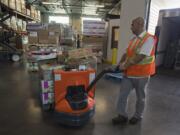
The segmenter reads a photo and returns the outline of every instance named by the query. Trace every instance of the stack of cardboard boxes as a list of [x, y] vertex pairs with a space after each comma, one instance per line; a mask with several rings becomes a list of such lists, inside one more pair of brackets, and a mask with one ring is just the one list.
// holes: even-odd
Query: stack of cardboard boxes
[[[60, 32], [61, 34], [61, 28], [60, 24], [49, 24], [48, 26], [46, 25], [45, 27], [45, 25], [36, 29], [33, 29], [33, 31], [30, 31], [29, 34], [29, 44], [52, 44], [57, 45], [59, 44], [60, 34], [61, 36]], [[34, 25], [36, 25], [35, 23]]]
[[[35, 9], [35, 7], [31, 6], [31, 8], [29, 9], [26, 8], [25, 0], [0, 0], [0, 2], [8, 7], [21, 13], [25, 15], [30, 16], [35, 19], [38, 20], [40, 20], [41, 16], [40, 11]], [[24, 31], [22, 32], [26, 31], [26, 21], [23, 21], [23, 20], [16, 17], [17, 16], [12, 16], [12, 17], [4, 21], [5, 24], [11, 28], [17, 31]]]

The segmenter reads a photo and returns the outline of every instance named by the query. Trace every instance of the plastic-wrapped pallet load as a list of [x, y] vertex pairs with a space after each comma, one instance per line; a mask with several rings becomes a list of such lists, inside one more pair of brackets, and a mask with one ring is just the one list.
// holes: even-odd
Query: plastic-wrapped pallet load
[[51, 109], [51, 108], [54, 103], [54, 87], [53, 72], [54, 69], [60, 69], [64, 66], [56, 65], [51, 65], [43, 64], [45, 65], [41, 65], [40, 68], [40, 78], [42, 79], [41, 82], [41, 89], [42, 105], [44, 110], [48, 110]]

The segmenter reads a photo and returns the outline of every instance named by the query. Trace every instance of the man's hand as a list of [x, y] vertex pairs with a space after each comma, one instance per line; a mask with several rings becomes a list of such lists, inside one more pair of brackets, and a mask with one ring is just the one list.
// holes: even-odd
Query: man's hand
[[125, 70], [126, 69], [125, 64], [125, 62], [119, 64], [119, 69], [121, 70]]

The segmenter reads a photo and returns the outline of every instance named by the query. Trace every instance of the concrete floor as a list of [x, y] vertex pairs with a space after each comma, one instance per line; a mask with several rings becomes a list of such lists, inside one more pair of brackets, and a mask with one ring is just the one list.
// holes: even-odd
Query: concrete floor
[[[150, 85], [147, 90], [147, 103], [144, 114], [144, 119], [140, 124], [134, 125], [128, 125], [123, 127], [119, 126], [113, 126], [110, 119], [116, 115], [115, 109], [115, 105], [120, 86], [120, 81], [116, 81], [103, 79], [100, 80], [97, 86], [96, 95], [96, 112], [94, 116], [84, 127], [78, 128], [70, 128], [64, 127], [54, 122], [52, 118], [49, 114], [42, 112], [41, 107], [39, 103], [39, 98], [38, 94], [39, 89], [38, 84], [37, 74], [34, 73], [29, 75], [23, 66], [23, 64], [2, 62], [4, 63], [0, 63], [0, 135], [69, 135], [179, 135], [180, 133], [180, 89], [179, 77], [176, 73], [173, 75], [169, 72], [165, 71], [155, 76], [151, 80]], [[133, 91], [130, 96], [128, 111], [129, 110], [130, 117], [133, 113], [135, 100], [135, 94]]]

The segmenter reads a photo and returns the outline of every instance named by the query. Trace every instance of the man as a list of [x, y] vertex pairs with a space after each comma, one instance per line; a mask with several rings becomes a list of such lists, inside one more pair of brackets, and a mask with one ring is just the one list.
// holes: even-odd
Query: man
[[120, 93], [117, 105], [118, 115], [118, 116], [112, 119], [113, 124], [126, 124], [128, 121], [128, 117], [126, 111], [127, 99], [129, 94], [131, 90], [135, 89], [136, 93], [136, 108], [135, 112], [133, 116], [129, 121], [130, 124], [135, 124], [141, 120], [144, 108], [145, 100], [145, 90], [149, 80], [150, 76], [154, 74], [155, 72], [155, 43], [156, 41], [154, 37], [145, 31], [144, 30], [144, 19], [140, 17], [138, 17], [132, 21], [131, 28], [132, 32], [134, 36], [130, 41], [126, 54], [124, 54], [121, 60], [120, 59], [119, 66], [120, 70], [124, 70], [125, 77], [122, 80]]

